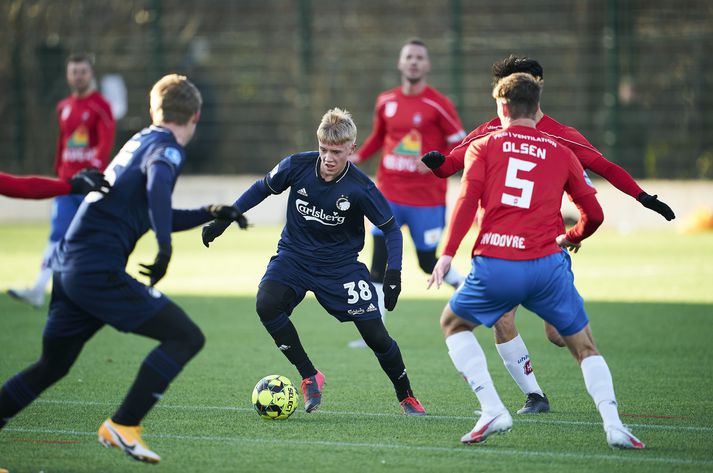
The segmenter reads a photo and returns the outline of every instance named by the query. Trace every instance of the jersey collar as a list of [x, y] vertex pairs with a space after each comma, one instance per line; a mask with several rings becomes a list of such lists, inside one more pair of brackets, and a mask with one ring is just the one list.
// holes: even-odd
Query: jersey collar
[[320, 164], [322, 159], [318, 156], [316, 161], [315, 168], [315, 174], [318, 180], [327, 185], [331, 185], [336, 183], [340, 181], [347, 173], [350, 168], [352, 163], [349, 161], [347, 161], [346, 165], [342, 172], [334, 180], [330, 181], [325, 181], [322, 177], [319, 171]]

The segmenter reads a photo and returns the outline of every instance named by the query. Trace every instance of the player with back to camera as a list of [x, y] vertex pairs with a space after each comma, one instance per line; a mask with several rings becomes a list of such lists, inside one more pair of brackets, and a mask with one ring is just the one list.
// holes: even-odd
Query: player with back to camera
[[[650, 195], [643, 191], [627, 171], [603, 157], [601, 153], [595, 148], [574, 128], [561, 124], [542, 112], [538, 105], [535, 120], [537, 129], [567, 148], [573, 151], [585, 170], [590, 170], [606, 179], [619, 190], [635, 198], [644, 206], [660, 214], [669, 221], [676, 216], [669, 206], [658, 200], [657, 195]], [[495, 323], [494, 330], [497, 350], [509, 372], [527, 398], [524, 407], [516, 412], [520, 414], [548, 412], [550, 408], [548, 399], [537, 382], [527, 348], [515, 325], [514, 320], [516, 307]], [[432, 151], [422, 156], [422, 161], [439, 177], [446, 178], [464, 168], [465, 155], [470, 143], [492, 132], [502, 129], [501, 119], [497, 117], [492, 120], [477, 127], [461, 143], [445, 156], [438, 151]], [[543, 69], [537, 60], [512, 55], [492, 65], [493, 84], [513, 73], [526, 73], [532, 75], [541, 85], [543, 80]], [[561, 336], [549, 323], [545, 322], [545, 330], [549, 340], [556, 345], [563, 347], [564, 343]], [[515, 191], [519, 188], [516, 182], [511, 186]]]
[[[427, 274], [431, 273], [437, 259], [436, 253], [445, 223], [447, 181], [436, 178], [420, 161], [421, 154], [430, 149], [446, 153], [466, 135], [455, 107], [449, 99], [427, 83], [427, 78], [431, 65], [426, 44], [418, 39], [410, 39], [402, 47], [399, 55], [398, 66], [401, 76], [401, 85], [383, 92], [377, 97], [374, 109], [373, 129], [360, 148], [350, 159], [357, 164], [366, 161], [381, 148], [383, 150], [376, 177], [377, 185], [386, 198], [394, 214], [397, 227], [407, 226], [415, 246], [420, 268]], [[383, 305], [382, 291], [384, 271], [386, 267], [386, 247], [383, 233], [376, 227], [372, 228], [373, 250], [370, 275]], [[464, 278], [453, 268], [445, 280], [454, 287], [458, 287]], [[348, 345], [353, 348], [365, 347], [363, 340], [354, 340]]]
[[[484, 353], [473, 333], [473, 329], [480, 325], [491, 327], [504, 315], [518, 305], [523, 305], [555, 327], [581, 368], [586, 387], [602, 418], [608, 444], [612, 447], [641, 449], [645, 446], [620, 422], [610, 369], [596, 348], [582, 299], [575, 287], [569, 256], [565, 248], [577, 251], [582, 241], [596, 230], [603, 220], [603, 214], [595, 195], [595, 189], [585, 180], [583, 168], [572, 151], [535, 127], [541, 87], [534, 77], [525, 73], [517, 73], [500, 80], [493, 91], [503, 129], [471, 142], [466, 152], [461, 191], [450, 223], [447, 244], [427, 284], [440, 286], [457, 249], [473, 222], [479, 205], [483, 210], [482, 224], [472, 252], [472, 269], [464, 284], [453, 296], [442, 312], [441, 325], [452, 362], [471, 387], [481, 404], [481, 415], [473, 429], [461, 438], [462, 443], [481, 443], [493, 434], [511, 430], [513, 420], [497, 393], [489, 373]], [[560, 209], [563, 192], [567, 192], [581, 213], [578, 224], [562, 235]], [[513, 193], [509, 185], [514, 175], [522, 185], [522, 193]]]
[[[171, 207], [173, 188], [186, 160], [184, 147], [193, 137], [199, 119], [202, 100], [199, 91], [186, 77], [172, 74], [160, 79], [150, 91], [150, 110], [152, 125], [136, 134], [125, 144], [105, 171], [112, 188], [106, 196], [96, 193], [87, 196], [52, 259], [54, 274], [52, 295], [42, 341], [42, 352], [38, 361], [6, 381], [0, 391], [0, 428], [53, 384], [64, 377], [77, 359], [85, 343], [106, 324], [124, 332], [129, 332], [156, 340], [160, 343], [144, 360], [132, 385], [117, 411], [101, 425], [97, 435], [102, 444], [120, 449], [135, 459], [151, 463], [160, 462], [160, 456], [149, 449], [142, 439], [140, 423], [182, 369], [201, 349], [204, 343], [204, 335], [185, 312], [154, 287], [166, 274], [172, 255], [171, 232], [194, 228], [217, 217], [229, 222], [236, 221], [243, 227], [247, 226], [245, 219], [234, 207], [215, 205], [203, 208], [179, 210]], [[150, 279], [148, 287], [126, 274], [125, 267], [136, 243], [149, 229], [153, 230], [159, 248], [154, 263], [144, 265], [141, 273]]]
[[[93, 58], [87, 54], [74, 54], [69, 57], [66, 67], [66, 79], [72, 94], [57, 104], [56, 111], [59, 128], [55, 158], [55, 170], [60, 180], [68, 181], [78, 172], [86, 168], [94, 168], [102, 171], [108, 164], [114, 143], [115, 123], [109, 104], [94, 87]], [[43, 258], [40, 271], [33, 286], [29, 288], [10, 288], [7, 293], [14, 298], [37, 308], [44, 304], [46, 287], [52, 277], [52, 271], [49, 265], [49, 259], [56, 246], [67, 230], [82, 201], [82, 195], [73, 195], [58, 194], [53, 203], [50, 234]]]
[[[425, 416], [425, 410], [413, 393], [398, 345], [390, 336], [381, 319], [376, 294], [367, 267], [356, 259], [364, 244], [364, 216], [384, 232], [388, 255], [388, 263], [384, 278], [385, 309], [394, 310], [401, 287], [402, 236], [387, 202], [371, 180], [347, 159], [354, 151], [357, 128], [348, 112], [335, 108], [325, 113], [317, 130], [319, 150], [294, 154], [283, 159], [273, 170], [243, 193], [234, 204], [240, 212], [246, 212], [273, 194], [280, 194], [289, 188], [286, 224], [279, 239], [277, 254], [271, 258], [256, 295], [256, 309], [262, 323], [280, 350], [300, 373], [306, 412], [313, 412], [321, 403], [325, 376], [315, 368], [304, 349], [290, 315], [308, 291], [312, 291], [324, 309], [341, 322], [353, 322], [391, 381], [404, 414], [411, 416]], [[203, 242], [207, 246], [227, 228], [227, 222], [216, 221], [204, 227]]]

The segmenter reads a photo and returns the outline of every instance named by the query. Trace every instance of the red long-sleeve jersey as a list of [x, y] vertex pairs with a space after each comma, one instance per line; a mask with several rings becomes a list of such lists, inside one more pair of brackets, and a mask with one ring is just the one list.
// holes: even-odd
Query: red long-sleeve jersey
[[[566, 147], [573, 151], [585, 170], [590, 170], [604, 178], [621, 191], [635, 198], [644, 191], [626, 170], [608, 160], [579, 133], [575, 128], [564, 125], [556, 121], [547, 115], [544, 115], [536, 125], [536, 129], [544, 133]], [[432, 172], [439, 177], [447, 177], [464, 168], [465, 155], [469, 144], [475, 140], [489, 133], [502, 129], [499, 117], [481, 125], [474, 130], [457, 146], [447, 155], [444, 164]]]
[[79, 171], [89, 167], [93, 167], [103, 171], [108, 164], [113, 146], [115, 131], [115, 124], [109, 103], [96, 91], [85, 97], [80, 98], [69, 96], [58, 103], [56, 110], [59, 128], [55, 159], [55, 170], [59, 178], [67, 180]]
[[36, 176], [16, 176], [4, 173], [0, 173], [0, 195], [16, 198], [35, 199], [41, 199], [53, 197], [70, 193], [71, 189], [69, 182], [59, 179]]
[[451, 101], [433, 88], [427, 86], [422, 93], [415, 95], [404, 95], [399, 87], [381, 93], [376, 100], [372, 132], [357, 152], [360, 161], [367, 160], [382, 147], [383, 152], [376, 177], [377, 186], [388, 200], [398, 204], [414, 206], [436, 206], [445, 205], [447, 182], [437, 178], [420, 161], [420, 157], [425, 151], [438, 150], [444, 153], [461, 140], [465, 135], [460, 119]]
[[461, 191], [451, 220], [447, 242], [443, 254], [453, 256], [475, 217], [479, 202], [484, 212], [481, 227], [472, 254], [510, 260], [528, 260], [543, 257], [561, 251], [555, 241], [562, 228], [560, 209], [563, 192], [567, 192], [582, 211], [579, 223], [567, 235], [568, 240], [577, 244], [596, 230], [603, 220], [602, 210], [594, 196], [596, 190], [585, 180], [583, 168], [573, 153], [546, 134], [525, 126], [514, 126], [492, 133], [471, 142], [465, 155], [465, 172], [462, 179]]

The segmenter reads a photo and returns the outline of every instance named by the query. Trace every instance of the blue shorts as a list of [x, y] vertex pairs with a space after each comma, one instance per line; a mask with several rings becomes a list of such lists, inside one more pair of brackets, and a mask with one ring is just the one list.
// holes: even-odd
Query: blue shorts
[[131, 332], [156, 315], [170, 300], [162, 293], [139, 282], [123, 271], [94, 273], [54, 272], [53, 285], [48, 317], [44, 330], [44, 338], [53, 338], [92, 334], [106, 323], [123, 332]]
[[53, 202], [51, 221], [50, 241], [55, 242], [60, 241], [67, 231], [84, 198], [82, 195], [68, 195], [56, 197]]
[[297, 297], [292, 307], [288, 309], [287, 316], [303, 299], [307, 291], [312, 291], [323, 308], [341, 322], [376, 319], [382, 317], [378, 308], [378, 301], [376, 292], [370, 280], [369, 272], [364, 264], [356, 261], [336, 265], [320, 266], [311, 263], [300, 257], [282, 252], [271, 258], [261, 282], [269, 280], [279, 282], [288, 286], [295, 291]]
[[548, 256], [532, 260], [515, 261], [479, 256], [473, 257], [473, 266], [463, 286], [454, 294], [449, 303], [452, 310], [460, 317], [471, 322], [492, 327], [500, 317], [518, 305], [522, 305], [555, 327], [561, 335], [568, 336], [579, 332], [589, 323], [582, 299], [575, 287], [570, 258], [566, 252], [562, 251]]
[[[438, 246], [445, 224], [445, 206], [424, 207], [410, 206], [397, 204], [388, 201], [394, 215], [395, 221], [399, 228], [404, 225], [408, 226], [411, 236], [417, 251], [428, 251], [435, 250]], [[372, 227], [371, 235], [383, 235], [382, 231], [376, 227]]]

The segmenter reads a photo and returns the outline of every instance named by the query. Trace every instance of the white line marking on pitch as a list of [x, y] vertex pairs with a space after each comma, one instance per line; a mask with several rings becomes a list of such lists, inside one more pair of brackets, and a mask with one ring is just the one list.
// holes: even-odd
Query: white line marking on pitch
[[[197, 436], [162, 434], [145, 434], [144, 437], [149, 438], [246, 444], [266, 444], [328, 447], [333, 448], [358, 448], [390, 450], [405, 450], [429, 452], [459, 453], [466, 454], [494, 454], [500, 456], [536, 457], [545, 458], [564, 458], [583, 461], [594, 460], [673, 464], [678, 465], [713, 465], [713, 460], [694, 460], [681, 458], [647, 457], [643, 451], [632, 455], [611, 455], [519, 450], [514, 449], [492, 448], [484, 446], [436, 447], [403, 444], [383, 443], [345, 442], [265, 438], [230, 437], [224, 436]], [[96, 432], [67, 430], [21, 428], [10, 428], [3, 429], [9, 432], [56, 434], [82, 436], [96, 436]]]
[[[688, 426], [653, 424], [637, 424], [627, 423], [628, 427], [653, 430], [687, 431], [700, 432], [713, 432], [713, 427], [707, 426]], [[252, 412], [254, 409], [246, 407], [224, 406], [207, 406], [175, 405], [158, 403], [155, 408], [183, 410], [206, 410]], [[554, 425], [568, 425], [602, 427], [601, 422], [576, 421], [549, 419], [544, 418], [536, 419], [514, 418], [515, 423], [524, 423]], [[403, 414], [358, 412], [326, 410], [320, 409], [319, 412], [326, 414], [343, 415], [361, 417], [385, 417], [404, 418]], [[34, 402], [65, 405], [80, 405], [113, 406], [117, 405], [122, 401], [110, 402], [86, 401], [40, 399]], [[474, 421], [476, 416], [429, 415], [422, 419], [446, 420], [465, 420]]]

